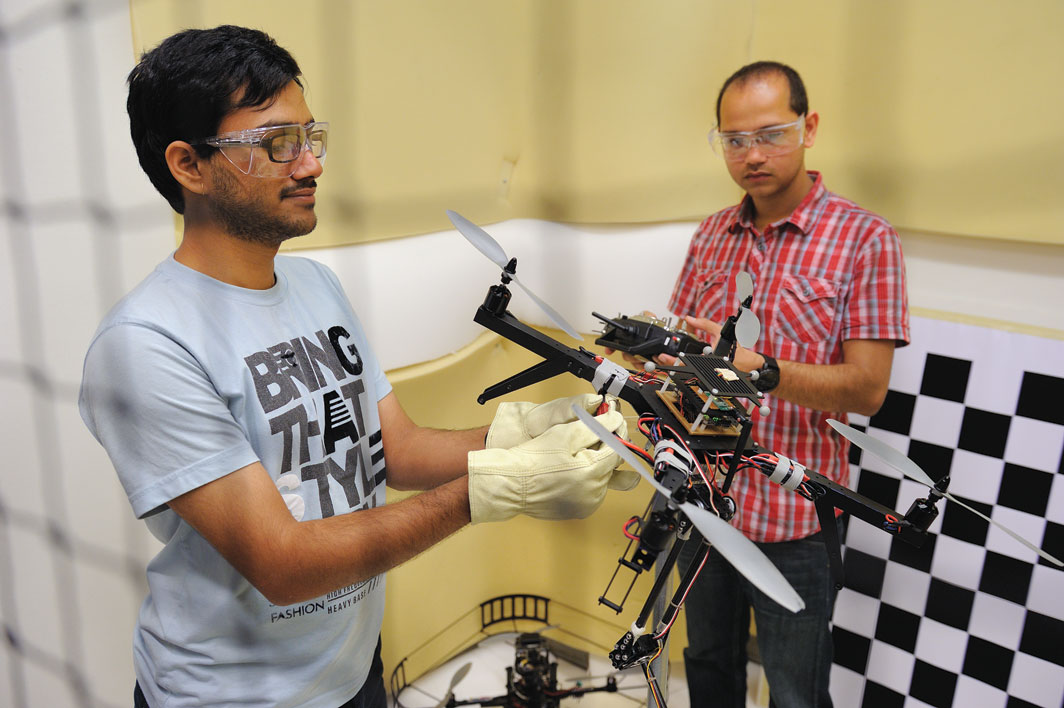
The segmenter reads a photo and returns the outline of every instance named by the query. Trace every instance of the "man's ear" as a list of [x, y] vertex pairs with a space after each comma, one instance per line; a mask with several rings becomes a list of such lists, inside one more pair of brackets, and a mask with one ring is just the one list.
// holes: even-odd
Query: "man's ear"
[[811, 112], [806, 115], [803, 145], [806, 149], [814, 146], [819, 120], [819, 115], [815, 112]]
[[207, 158], [201, 157], [189, 143], [182, 141], [174, 141], [167, 146], [164, 155], [166, 162], [171, 173], [181, 186], [195, 194], [206, 194], [207, 186], [205, 182], [204, 169]]

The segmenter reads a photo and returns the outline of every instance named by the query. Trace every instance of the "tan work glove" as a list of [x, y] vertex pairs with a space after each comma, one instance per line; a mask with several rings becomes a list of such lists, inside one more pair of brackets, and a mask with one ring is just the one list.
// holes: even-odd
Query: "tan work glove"
[[[603, 502], [608, 487], [631, 488], [638, 479], [638, 474], [630, 471], [613, 472], [621, 461], [619, 456], [603, 444], [588, 427], [578, 420], [553, 426], [542, 434], [510, 449], [489, 448], [468, 453], [469, 501], [472, 522], [501, 521], [522, 513], [535, 518], [554, 520], [588, 517]], [[620, 411], [612, 410], [596, 418], [608, 430], [617, 431], [626, 425]]]
[[[587, 393], [557, 399], [541, 404], [526, 402], [508, 402], [500, 404], [485, 440], [485, 448], [512, 448], [541, 435], [555, 425], [577, 421], [571, 406], [577, 404], [593, 415], [605, 400], [610, 411], [620, 411], [620, 401], [616, 396]], [[616, 470], [608, 483], [608, 488], [626, 491], [636, 487], [640, 476], [632, 470]], [[625, 441], [629, 440], [627, 422], [622, 418], [613, 432]]]
[[[570, 408], [574, 403], [584, 408], [588, 413], [594, 414], [604, 399], [600, 394], [588, 393], [558, 399], [542, 404], [527, 402], [505, 402], [500, 404], [485, 440], [485, 448], [511, 448], [539, 436], [555, 425], [576, 420]], [[606, 400], [612, 410], [618, 410], [618, 402], [615, 396], [607, 396]], [[626, 429], [623, 435], [627, 440]]]

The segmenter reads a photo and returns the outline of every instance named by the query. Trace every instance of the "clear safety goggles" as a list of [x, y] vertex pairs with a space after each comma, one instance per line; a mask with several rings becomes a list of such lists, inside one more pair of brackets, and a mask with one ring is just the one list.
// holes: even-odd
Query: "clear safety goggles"
[[250, 176], [266, 178], [288, 177], [294, 173], [304, 149], [309, 150], [313, 156], [323, 163], [326, 157], [328, 122], [310, 122], [305, 125], [293, 124], [263, 127], [225, 133], [198, 140], [191, 145], [203, 144], [215, 147], [240, 171]]
[[805, 122], [804, 114], [797, 121], [752, 131], [734, 131], [722, 132], [715, 128], [709, 133], [709, 140], [715, 152], [722, 155], [726, 160], [733, 161], [744, 159], [751, 148], [756, 146], [761, 154], [770, 157], [789, 153], [797, 149], [803, 142]]

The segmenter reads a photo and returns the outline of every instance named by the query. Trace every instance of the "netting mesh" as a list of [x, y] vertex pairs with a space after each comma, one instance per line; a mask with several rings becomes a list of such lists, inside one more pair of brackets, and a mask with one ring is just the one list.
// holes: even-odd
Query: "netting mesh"
[[155, 544], [132, 515], [106, 456], [82, 425], [76, 408], [82, 358], [95, 327], [106, 310], [175, 245], [167, 207], [140, 172], [128, 136], [124, 80], [133, 61], [127, 0], [4, 0], [0, 5], [0, 204], [0, 428], [4, 443], [0, 480], [0, 706], [129, 706], [132, 693], [131, 631], [138, 606], [144, 595], [144, 564]]

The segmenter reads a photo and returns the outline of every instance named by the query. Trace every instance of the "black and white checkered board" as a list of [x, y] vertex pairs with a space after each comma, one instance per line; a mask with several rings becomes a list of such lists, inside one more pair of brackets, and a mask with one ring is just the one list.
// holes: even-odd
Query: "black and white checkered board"
[[[967, 510], [944, 501], [923, 548], [914, 548], [859, 520], [850, 521], [845, 554], [847, 584], [840, 594], [834, 616], [835, 663], [831, 676], [835, 706], [883, 708], [919, 706], [979, 708], [1060, 707], [1064, 701], [1064, 572]], [[959, 324], [913, 317], [912, 345], [897, 351], [887, 402], [872, 420], [853, 415], [851, 422], [909, 456], [934, 479], [949, 473], [951, 493], [1063, 560], [1064, 554], [1064, 342]], [[905, 514], [914, 498], [926, 496], [924, 490], [869, 454], [854, 449], [850, 456], [857, 490]]]

